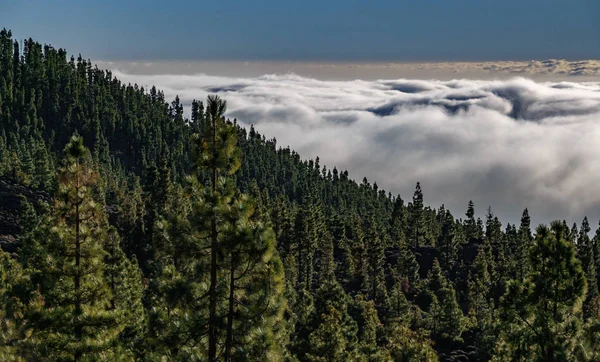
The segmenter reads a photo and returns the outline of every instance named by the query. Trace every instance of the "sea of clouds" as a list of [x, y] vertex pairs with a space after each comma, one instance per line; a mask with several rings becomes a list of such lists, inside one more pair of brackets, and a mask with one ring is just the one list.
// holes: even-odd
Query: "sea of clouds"
[[228, 116], [245, 125], [253, 124], [260, 133], [277, 139], [279, 146], [289, 145], [304, 158], [320, 157], [321, 164], [348, 170], [351, 177], [360, 182], [364, 176], [386, 190], [410, 201], [417, 180], [421, 182], [426, 203], [434, 207], [444, 204], [458, 217], [463, 217], [469, 200], [474, 200], [478, 215], [483, 216], [488, 206], [504, 221], [517, 222], [523, 209], [528, 207], [534, 222], [547, 222], [554, 219], [580, 222], [585, 214], [593, 225], [600, 219], [600, 83], [554, 82], [539, 83], [523, 78], [495, 81], [460, 80], [444, 81], [427, 80], [327, 81], [292, 75], [268, 75], [252, 78], [237, 78], [203, 75], [133, 75], [114, 71], [115, 76], [125, 81], [145, 86], [156, 85], [171, 100], [177, 94], [186, 105], [215, 92], [227, 100]]

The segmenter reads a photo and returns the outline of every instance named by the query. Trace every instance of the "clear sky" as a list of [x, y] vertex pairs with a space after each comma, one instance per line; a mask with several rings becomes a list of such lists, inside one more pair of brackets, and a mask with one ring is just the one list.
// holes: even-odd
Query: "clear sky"
[[278, 0], [192, 0], [188, 1], [128, 0], [0, 0], [0, 27], [10, 28], [17, 38], [30, 37], [97, 60], [210, 60], [217, 59], [242, 60], [401, 61], [472, 60], [519, 60], [557, 58], [574, 59], [600, 59], [600, 0], [304, 0], [300, 1]]

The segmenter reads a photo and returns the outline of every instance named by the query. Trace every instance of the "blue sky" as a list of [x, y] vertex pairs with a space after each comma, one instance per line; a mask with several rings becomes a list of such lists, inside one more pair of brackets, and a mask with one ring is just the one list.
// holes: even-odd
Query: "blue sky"
[[277, 0], [216, 0], [208, 1], [106, 0], [102, 1], [64, 0], [0, 0], [0, 27], [10, 28], [17, 38], [31, 37], [97, 60], [212, 60], [217, 59], [242, 60], [401, 61], [472, 60], [519, 60], [557, 58], [574, 59], [600, 59], [600, 0], [307, 0], [299, 1]]

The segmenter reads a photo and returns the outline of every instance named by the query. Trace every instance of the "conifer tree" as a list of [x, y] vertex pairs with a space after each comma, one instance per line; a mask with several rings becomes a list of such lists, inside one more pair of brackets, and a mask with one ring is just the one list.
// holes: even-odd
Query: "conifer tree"
[[493, 297], [494, 290], [491, 286], [493, 286], [494, 266], [491, 249], [492, 249], [487, 238], [479, 249], [470, 272], [468, 283], [469, 313], [473, 330], [476, 355], [478, 360], [489, 360], [495, 344], [495, 335], [496, 337], [494, 314], [495, 307]]
[[459, 339], [464, 329], [463, 315], [456, 299], [455, 290], [443, 274], [441, 268], [437, 259], [435, 259], [432, 268], [428, 274], [428, 283], [426, 292], [426, 309], [430, 323], [430, 329], [434, 340], [440, 341], [451, 342]]
[[285, 306], [284, 293], [284, 275], [281, 262], [276, 255], [274, 232], [257, 216], [253, 218], [252, 204], [243, 196], [238, 196], [233, 205], [234, 227], [224, 243], [227, 259], [224, 268], [229, 270], [228, 281], [228, 297], [227, 301], [225, 350], [223, 356], [225, 361], [261, 358], [272, 360], [280, 359], [283, 353], [282, 346], [278, 344], [277, 330], [283, 323], [282, 319]]
[[4, 361], [20, 361], [19, 356], [15, 347], [15, 343], [19, 338], [19, 333], [24, 322], [22, 314], [25, 306], [19, 296], [22, 285], [27, 284], [27, 277], [24, 273], [20, 265], [7, 253], [0, 249], [0, 359]]
[[318, 242], [318, 238], [320, 230], [318, 209], [313, 196], [308, 196], [304, 201], [297, 213], [294, 228], [297, 245], [297, 263], [298, 271], [297, 275], [298, 279], [298, 286], [310, 291], [313, 289], [314, 263], [314, 256]]
[[[183, 208], [183, 212], [172, 213], [158, 222], [160, 229], [156, 243], [158, 272], [152, 287], [155, 291], [152, 303], [154, 307], [151, 316], [151, 335], [165, 348], [154, 351], [154, 355], [185, 360], [206, 358], [210, 361], [222, 360], [229, 361], [251, 358], [276, 360], [283, 354], [282, 321], [285, 309], [283, 268], [276, 251], [275, 235], [265, 220], [266, 214], [257, 213], [256, 205], [248, 196], [237, 192], [232, 175], [238, 170], [240, 163], [235, 128], [223, 118], [225, 103], [217, 97], [208, 97], [205, 135], [195, 137], [198, 163], [195, 175], [189, 178], [188, 197], [190, 204]], [[208, 187], [203, 187], [199, 181], [203, 173], [211, 175]]]
[[591, 231], [587, 217], [586, 216], [582, 222], [580, 231], [577, 240], [576, 248], [578, 257], [581, 262], [583, 270], [585, 273], [588, 286], [587, 299], [588, 301], [598, 296], [598, 286], [593, 243], [589, 236], [589, 232]]
[[529, 254], [533, 238], [531, 233], [530, 220], [528, 209], [524, 209], [521, 219], [521, 223], [518, 230], [518, 239], [514, 240], [515, 244], [513, 247], [515, 278], [522, 279], [527, 276], [529, 269]]
[[474, 203], [470, 199], [468, 206], [466, 214], [467, 218], [464, 222], [464, 226], [466, 233], [467, 240], [478, 237], [477, 227], [477, 223], [475, 217]]
[[365, 283], [364, 287], [364, 291], [369, 298], [374, 301], [378, 311], [384, 315], [387, 304], [387, 293], [385, 275], [385, 258], [383, 242], [379, 237], [375, 223], [374, 217], [372, 217], [370, 222], [368, 234], [365, 241], [366, 255], [366, 274], [364, 278]]
[[209, 172], [211, 176], [211, 194], [206, 196], [214, 214], [209, 216], [211, 221], [210, 242], [210, 253], [211, 257], [210, 268], [208, 336], [209, 340], [208, 351], [208, 358], [210, 362], [217, 361], [218, 327], [217, 304], [219, 300], [218, 272], [219, 236], [218, 224], [220, 219], [217, 211], [224, 195], [229, 194], [231, 186], [228, 182], [219, 182], [218, 176], [231, 175], [240, 167], [239, 150], [236, 146], [235, 130], [227, 124], [224, 118], [227, 103], [216, 96], [208, 96], [207, 101], [207, 126], [200, 142], [199, 166]]
[[373, 301], [367, 301], [360, 293], [353, 300], [349, 307], [349, 315], [356, 321], [358, 328], [357, 334], [360, 353], [366, 360], [375, 362], [378, 361], [388, 361], [390, 358], [385, 349], [380, 346], [378, 336], [382, 336], [383, 332], [383, 325], [380, 320]]
[[347, 350], [347, 343], [346, 338], [343, 332], [342, 323], [342, 314], [332, 306], [329, 306], [328, 313], [320, 315], [321, 320], [319, 326], [309, 337], [311, 351], [306, 355], [307, 360], [325, 362], [343, 362], [349, 360], [350, 356]]
[[[306, 354], [296, 352], [296, 356], [301, 357], [301, 361], [312, 361], [316, 360], [327, 361], [331, 358], [335, 360], [360, 360], [360, 355], [358, 339], [358, 326], [356, 322], [349, 314], [349, 307], [352, 302], [349, 296], [343, 290], [336, 280], [323, 285], [316, 291], [315, 300], [315, 307], [312, 316], [311, 331], [308, 340], [308, 344]], [[303, 330], [302, 326], [299, 330]]]
[[120, 344], [124, 347], [130, 350], [139, 356], [144, 353], [138, 349], [142, 346], [146, 331], [146, 324], [144, 308], [142, 303], [143, 297], [143, 289], [142, 274], [135, 257], [131, 260], [127, 258], [120, 245], [119, 236], [114, 228], [109, 227], [104, 245], [105, 255], [105, 264], [104, 277], [110, 289], [110, 302], [109, 310], [122, 312], [120, 322], [126, 325], [119, 335]]
[[425, 229], [425, 222], [423, 212], [423, 196], [421, 188], [420, 183], [417, 183], [413, 198], [412, 204], [409, 205], [409, 209], [408, 238], [410, 245], [415, 246], [421, 246], [425, 241], [426, 230]]
[[450, 211], [443, 208], [441, 208], [439, 215], [441, 223], [441, 232], [437, 241], [437, 246], [440, 251], [440, 264], [444, 270], [453, 271], [458, 260], [458, 241], [456, 237], [455, 226], [455, 221]]
[[387, 318], [388, 322], [392, 321], [405, 322], [409, 321], [410, 317], [410, 312], [411, 306], [407, 299], [404, 291], [403, 290], [403, 286], [400, 280], [397, 280], [394, 284], [390, 291], [390, 300], [388, 313]]
[[394, 205], [390, 221], [390, 234], [392, 241], [394, 245], [398, 245], [402, 244], [406, 242], [405, 237], [404, 222], [405, 214], [404, 216], [405, 209], [404, 202], [400, 196], [397, 196], [394, 201]]
[[599, 288], [600, 290], [600, 225], [596, 230], [595, 234], [591, 241], [593, 253], [594, 253], [594, 264], [596, 267], [596, 276], [597, 288]]
[[38, 281], [36, 294], [30, 302], [25, 314], [27, 330], [18, 346], [21, 355], [25, 358], [56, 360], [70, 359], [75, 360], [103, 358], [122, 358], [130, 353], [118, 347], [118, 336], [128, 323], [123, 319], [124, 309], [111, 306], [111, 291], [105, 275], [106, 269], [104, 262], [106, 253], [103, 248], [107, 235], [106, 217], [103, 213], [102, 206], [95, 201], [93, 196], [97, 173], [89, 167], [90, 159], [81, 137], [74, 135], [65, 149], [66, 159], [59, 175], [59, 191], [55, 201], [53, 226], [43, 246], [47, 256], [40, 265], [31, 264], [28, 268], [42, 271], [42, 278]]
[[405, 245], [401, 245], [399, 251], [397, 265], [397, 274], [399, 283], [401, 283], [403, 292], [406, 293], [414, 293], [419, 286], [419, 271], [420, 267], [413, 252]]
[[432, 343], [422, 331], [413, 331], [408, 327], [399, 323], [391, 323], [387, 328], [386, 334], [388, 337], [386, 348], [389, 352], [392, 360], [400, 362], [423, 361], [434, 362], [438, 361], [438, 357], [432, 345]]
[[351, 285], [352, 286], [352, 290], [357, 291], [361, 290], [365, 282], [365, 278], [367, 270], [367, 262], [365, 244], [365, 235], [361, 220], [358, 216], [354, 218], [352, 226], [349, 231], [349, 238], [351, 241], [352, 262], [350, 263], [354, 272]]
[[491, 275], [492, 279], [492, 296], [495, 302], [503, 295], [508, 276], [510, 252], [506, 236], [502, 231], [502, 225], [498, 218], [492, 213], [491, 206], [487, 211], [486, 222], [485, 241], [491, 246], [492, 261], [494, 268]]
[[495, 360], [564, 361], [576, 356], [581, 344], [579, 340], [582, 328], [581, 310], [587, 287], [584, 272], [579, 261], [575, 257], [574, 245], [567, 241], [569, 230], [561, 222], [555, 221], [550, 226], [540, 225], [536, 231], [536, 242], [530, 253], [531, 277], [524, 280], [516, 280], [509, 284], [507, 292], [503, 299], [503, 307], [501, 339], [497, 347]]

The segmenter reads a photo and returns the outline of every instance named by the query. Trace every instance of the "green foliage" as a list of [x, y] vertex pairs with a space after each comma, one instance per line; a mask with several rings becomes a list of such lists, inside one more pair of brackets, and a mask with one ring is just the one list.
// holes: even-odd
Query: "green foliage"
[[[223, 119], [226, 104], [216, 97], [209, 96], [204, 137], [196, 136], [196, 157], [198, 164], [195, 175], [188, 180], [187, 200], [191, 203], [186, 213], [170, 213], [157, 224], [155, 246], [156, 264], [152, 284], [150, 324], [152, 337], [167, 348], [154, 350], [154, 355], [170, 356], [178, 360], [199, 359], [206, 353], [210, 356], [216, 345], [224, 346], [224, 360], [242, 360], [253, 356], [276, 360], [285, 353], [281, 346], [283, 317], [286, 306], [284, 295], [284, 271], [276, 249], [275, 234], [260, 214], [256, 212], [256, 204], [246, 196], [235, 189], [232, 177], [239, 165], [235, 128]], [[198, 181], [204, 172], [211, 175], [210, 187], [205, 187]]]
[[432, 268], [428, 274], [427, 289], [423, 292], [425, 301], [424, 305], [428, 320], [428, 327], [432, 334], [433, 339], [437, 341], [454, 341], [459, 340], [465, 326], [463, 314], [457, 302], [454, 289], [443, 274], [439, 262], [435, 259]]
[[536, 231], [536, 240], [530, 256], [531, 274], [528, 278], [514, 281], [509, 284], [507, 292], [503, 299], [503, 321], [501, 339], [498, 345], [496, 360], [560, 361], [565, 361], [579, 354], [581, 346], [580, 339], [582, 328], [581, 309], [586, 293], [587, 285], [581, 263], [576, 259], [573, 245], [567, 239], [569, 231], [561, 222], [552, 222], [550, 229], [542, 224]]
[[22, 301], [18, 296], [20, 294], [18, 288], [22, 285], [27, 283], [26, 277], [21, 267], [12, 257], [0, 249], [0, 358], [4, 361], [18, 361], [19, 359], [15, 345], [15, 341], [18, 340], [20, 331], [24, 321], [23, 311], [25, 307]]
[[346, 361], [353, 358], [348, 352], [347, 342], [342, 327], [342, 317], [341, 312], [337, 311], [333, 306], [330, 306], [328, 313], [320, 315], [319, 327], [309, 335], [310, 351], [306, 356], [307, 360], [314, 361], [329, 362], [327, 361], [338, 362]]
[[[290, 148], [226, 118], [226, 101], [212, 95], [204, 102], [192, 101], [189, 121], [178, 96], [168, 103], [160, 90], [124, 84], [80, 57], [68, 59], [66, 51], [27, 40], [19, 45], [8, 30], [0, 31], [0, 186], [9, 203], [18, 199], [20, 214], [9, 220], [8, 244], [0, 240], [12, 253], [0, 253], [0, 360], [95, 360], [278, 361], [347, 360], [351, 361], [518, 360], [599, 360], [599, 328], [600, 228], [590, 240], [588, 219], [568, 229], [565, 221], [533, 232], [527, 208], [519, 226], [502, 224], [489, 208], [484, 220], [476, 216], [474, 202], [469, 202], [465, 219], [457, 218], [448, 209], [427, 206], [419, 183], [409, 204], [365, 179], [359, 184], [345, 171], [321, 165], [319, 159], [305, 160]], [[54, 196], [53, 209], [44, 206], [48, 194]]]
[[[73, 136], [65, 149], [64, 165], [59, 174], [59, 188], [54, 207], [51, 227], [42, 231], [46, 238], [38, 244], [44, 258], [32, 259], [26, 270], [34, 275], [35, 288], [24, 311], [25, 324], [20, 339], [16, 345], [21, 356], [27, 359], [61, 360], [70, 359], [125, 358], [127, 352], [119, 348], [117, 341], [120, 333], [135, 320], [124, 318], [125, 311], [132, 307], [133, 298], [121, 303], [119, 295], [111, 293], [111, 267], [116, 274], [123, 265], [114, 265], [113, 259], [105, 264], [106, 252], [102, 246], [107, 238], [107, 225], [102, 206], [95, 201], [93, 195], [97, 174], [89, 166], [90, 162], [89, 155], [80, 136]], [[121, 294], [126, 291], [127, 285], [120, 285]], [[141, 294], [137, 293], [138, 305]]]
[[408, 327], [398, 323], [393, 323], [386, 329], [388, 329], [386, 333], [389, 337], [387, 348], [393, 361], [406, 362], [418, 361], [427, 362], [433, 362], [438, 361], [438, 357], [430, 342], [422, 331], [415, 332]]
[[409, 217], [408, 236], [409, 244], [415, 246], [424, 245], [426, 232], [425, 227], [425, 222], [423, 204], [423, 194], [421, 188], [420, 183], [417, 183], [412, 202], [409, 206]]
[[496, 328], [494, 296], [494, 289], [490, 287], [493, 285], [494, 266], [490, 244], [487, 239], [479, 249], [477, 256], [474, 261], [469, 277], [468, 285], [469, 313], [471, 330], [474, 335], [473, 343], [475, 350], [475, 354], [474, 358], [478, 360], [489, 360], [492, 352], [496, 343], [496, 337], [497, 333]]

